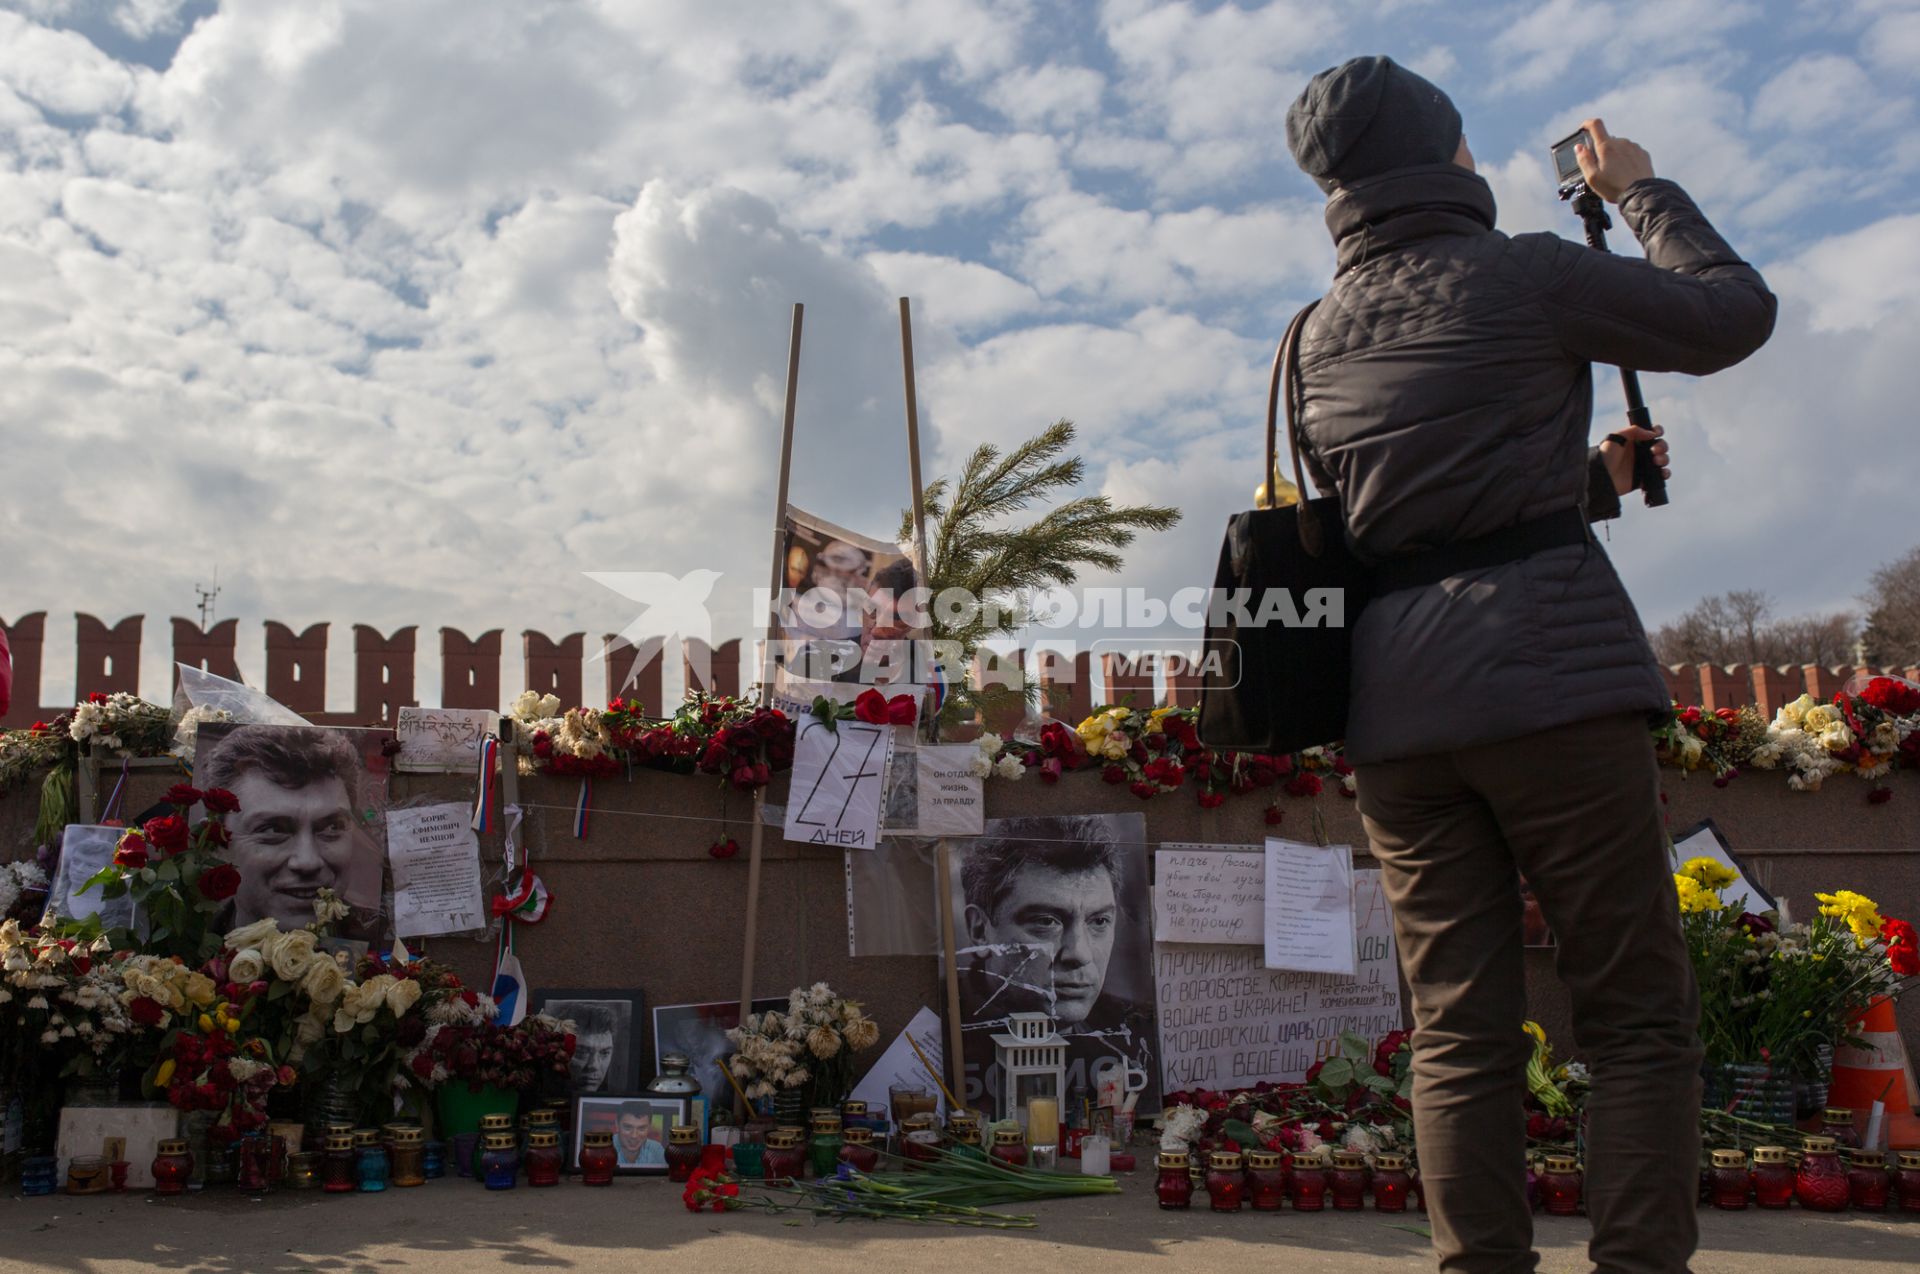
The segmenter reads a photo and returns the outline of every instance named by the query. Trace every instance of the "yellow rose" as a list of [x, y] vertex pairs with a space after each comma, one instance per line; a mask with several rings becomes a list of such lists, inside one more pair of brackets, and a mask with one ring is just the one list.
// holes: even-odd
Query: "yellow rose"
[[1815, 704], [1806, 709], [1801, 716], [1801, 728], [1808, 732], [1816, 734], [1841, 721], [1841, 717], [1837, 710], [1830, 705], [1824, 704]]
[[1127, 742], [1121, 738], [1108, 738], [1101, 747], [1101, 754], [1108, 760], [1120, 760], [1127, 756], [1130, 750]]
[[1794, 727], [1800, 727], [1806, 713], [1809, 709], [1821, 706], [1808, 694], [1804, 694], [1792, 702], [1782, 706], [1778, 713], [1776, 724], [1784, 724]]
[[216, 985], [210, 977], [197, 972], [192, 972], [187, 975], [184, 993], [186, 999], [199, 1007], [206, 1007], [213, 1002], [216, 992]]

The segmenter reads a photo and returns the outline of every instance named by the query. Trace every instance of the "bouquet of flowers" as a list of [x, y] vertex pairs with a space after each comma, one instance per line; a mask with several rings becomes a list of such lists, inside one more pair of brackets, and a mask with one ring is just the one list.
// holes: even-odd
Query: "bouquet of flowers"
[[852, 1086], [852, 1053], [872, 1047], [878, 1041], [878, 1027], [857, 1002], [841, 998], [824, 982], [791, 991], [787, 1010], [753, 1014], [726, 1035], [736, 1050], [727, 1063], [749, 1100], [758, 1100], [783, 1091], [802, 1090], [806, 1095], [805, 1105], [838, 1105]]
[[114, 1074], [144, 1024], [127, 1012], [119, 997], [119, 973], [114, 954], [103, 938], [85, 942], [23, 927], [13, 918], [0, 923], [0, 1080], [25, 1084], [37, 1078], [43, 1085], [63, 1076], [89, 1077]]
[[1723, 787], [1739, 774], [1739, 767], [1766, 741], [1769, 727], [1756, 707], [1722, 708], [1709, 712], [1697, 706], [1675, 707], [1671, 710], [1663, 723], [1653, 728], [1657, 756], [1664, 763], [1687, 772], [1709, 767], [1714, 774], [1714, 785]]
[[431, 1026], [411, 1065], [415, 1076], [425, 1076], [430, 1083], [463, 1082], [475, 1091], [488, 1086], [511, 1090], [563, 1087], [569, 1074], [576, 1038], [566, 1023], [546, 1015], [534, 1014], [513, 1027], [491, 1022], [447, 1022]]
[[508, 712], [521, 732], [530, 739], [529, 754], [522, 754], [521, 762], [529, 772], [540, 771], [560, 776], [605, 777], [620, 773], [621, 759], [611, 751], [613, 739], [597, 710], [578, 707], [561, 711], [559, 698], [528, 691], [519, 696]]
[[[1870, 679], [1859, 695], [1836, 694], [1830, 704], [1819, 703], [1807, 694], [1782, 707], [1749, 758], [1752, 765], [1769, 769], [1781, 766], [1787, 769], [1789, 785], [1796, 790], [1817, 791], [1827, 776], [1849, 770], [1866, 779], [1879, 780], [1904, 758], [1909, 765], [1920, 759], [1920, 690], [1901, 680], [1883, 677]], [[1877, 784], [1869, 799], [1880, 801], [1890, 798], [1892, 789]]]
[[736, 789], [749, 791], [770, 783], [772, 773], [791, 767], [794, 744], [795, 725], [784, 713], [730, 697], [691, 692], [671, 720], [642, 732], [635, 741], [635, 756], [649, 764], [683, 773], [700, 772], [723, 777]]
[[[241, 885], [239, 871], [220, 856], [229, 841], [224, 818], [239, 809], [237, 798], [223, 788], [201, 791], [187, 784], [175, 784], [165, 796], [175, 812], [148, 820], [141, 828], [130, 828], [121, 835], [112, 862], [81, 886], [82, 891], [98, 888], [105, 899], [132, 895], [138, 922], [147, 928], [139, 946], [158, 955], [176, 956], [195, 967], [218, 952], [222, 943], [210, 924]], [[90, 937], [97, 932], [97, 919], [63, 926]], [[136, 945], [132, 934], [114, 934], [115, 945], [130, 948]], [[190, 826], [189, 816], [196, 805], [205, 808], [205, 817]]]
[[115, 757], [164, 755], [168, 749], [170, 713], [167, 709], [144, 701], [132, 694], [117, 692], [110, 695], [96, 692], [78, 704], [68, 718], [68, 735], [75, 743], [91, 751]]

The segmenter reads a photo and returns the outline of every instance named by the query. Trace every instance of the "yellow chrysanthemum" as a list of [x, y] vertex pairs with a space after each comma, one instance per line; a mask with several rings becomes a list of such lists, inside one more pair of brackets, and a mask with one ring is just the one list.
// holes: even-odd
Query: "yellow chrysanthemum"
[[1722, 909], [1721, 901], [1716, 893], [1702, 887], [1700, 883], [1691, 876], [1675, 873], [1674, 878], [1680, 910], [1684, 913], [1704, 913]]
[[1815, 893], [1820, 905], [1820, 914], [1845, 921], [1859, 945], [1864, 947], [1879, 937], [1884, 923], [1874, 900], [1850, 890], [1841, 890], [1831, 894]]
[[1705, 888], [1717, 891], [1734, 883], [1738, 876], [1733, 870], [1713, 859], [1702, 856], [1687, 860], [1682, 866], [1680, 874], [1690, 877]]

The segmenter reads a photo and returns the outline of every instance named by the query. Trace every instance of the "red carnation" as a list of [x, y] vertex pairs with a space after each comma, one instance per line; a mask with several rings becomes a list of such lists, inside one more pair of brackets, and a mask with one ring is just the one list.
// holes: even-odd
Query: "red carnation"
[[144, 826], [147, 839], [168, 858], [187, 850], [189, 842], [189, 829], [185, 820], [176, 815], [169, 815], [164, 817], [148, 820]]
[[1306, 770], [1300, 770], [1291, 776], [1284, 785], [1289, 794], [1298, 797], [1310, 797], [1319, 795], [1323, 788], [1323, 783], [1317, 774]]
[[1885, 943], [1890, 964], [1895, 973], [1904, 977], [1920, 976], [1920, 945], [1916, 941], [1916, 931], [1910, 923], [1900, 919], [1888, 918], [1883, 923], [1881, 936]]
[[1277, 805], [1269, 805], [1264, 811], [1264, 820], [1268, 826], [1277, 826], [1282, 822], [1284, 815], [1284, 810]]
[[158, 1002], [147, 996], [137, 996], [128, 1005], [129, 1016], [136, 1022], [144, 1026], [153, 1027], [158, 1026], [162, 1020], [165, 1010]]
[[240, 873], [232, 864], [220, 863], [201, 873], [197, 882], [198, 891], [207, 899], [218, 902], [234, 897], [241, 883]]
[[201, 792], [200, 800], [210, 814], [224, 814], [236, 812], [240, 807], [236, 796], [228, 790], [219, 788], [210, 788]]
[[1860, 697], [1872, 706], [1900, 716], [1910, 715], [1920, 710], [1920, 691], [1898, 679], [1882, 677], [1870, 680]]
[[184, 810], [198, 804], [202, 798], [202, 793], [189, 784], [182, 783], [171, 786], [166, 793], [164, 799], [169, 803]]
[[1127, 773], [1123, 765], [1115, 763], [1106, 765], [1102, 772], [1102, 778], [1106, 783], [1117, 785], [1127, 781]]
[[1199, 794], [1198, 801], [1201, 808], [1212, 809], [1223, 805], [1225, 800], [1225, 793], [1203, 791]]
[[1138, 781], [1129, 785], [1129, 792], [1142, 799], [1149, 799], [1156, 795], [1159, 789], [1154, 783], [1146, 781]]
[[716, 859], [729, 859], [736, 856], [740, 850], [738, 842], [731, 836], [712, 844], [709, 848], [709, 855]]
[[149, 846], [145, 837], [138, 832], [128, 831], [119, 840], [113, 860], [116, 865], [129, 870], [136, 870], [146, 867], [149, 857]]

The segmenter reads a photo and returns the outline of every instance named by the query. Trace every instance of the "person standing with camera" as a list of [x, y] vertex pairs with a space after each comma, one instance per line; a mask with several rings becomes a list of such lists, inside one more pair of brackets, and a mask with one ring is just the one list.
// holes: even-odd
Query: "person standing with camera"
[[1441, 90], [1384, 57], [1358, 58], [1315, 76], [1286, 116], [1291, 153], [1327, 194], [1326, 220], [1336, 242], [1336, 278], [1304, 327], [1298, 358], [1304, 439], [1315, 486], [1340, 497], [1352, 548], [1379, 576], [1355, 629], [1347, 754], [1357, 768], [1357, 799], [1392, 904], [1401, 960], [1413, 994], [1416, 1140], [1440, 1268], [1482, 1274], [1535, 1269], [1531, 1215], [1524, 1193], [1526, 1014], [1519, 878], [1526, 877], [1558, 938], [1558, 969], [1572, 996], [1576, 1039], [1592, 1070], [1586, 1195], [1600, 1271], [1684, 1271], [1696, 1244], [1699, 1078], [1698, 995], [1678, 924], [1647, 719], [1671, 701], [1633, 605], [1587, 523], [1616, 515], [1633, 482], [1632, 443], [1655, 441], [1658, 430], [1629, 429], [1589, 452], [1594, 360], [1646, 372], [1716, 373], [1755, 352], [1771, 334], [1777, 304], [1757, 272], [1739, 258], [1678, 185], [1656, 177], [1647, 152], [1590, 119], [1579, 169], [1642, 243], [1646, 261], [1608, 255], [1549, 234], [1500, 234], [1490, 187], [1476, 174], [1457, 111]]

